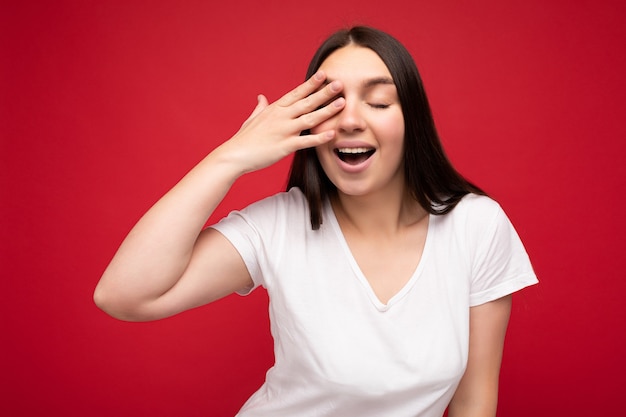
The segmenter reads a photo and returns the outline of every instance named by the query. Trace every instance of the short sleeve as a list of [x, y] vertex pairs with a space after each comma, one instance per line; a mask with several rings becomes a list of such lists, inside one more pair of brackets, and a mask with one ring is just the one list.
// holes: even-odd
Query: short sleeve
[[245, 210], [241, 211], [234, 211], [217, 223], [211, 226], [227, 238], [239, 253], [244, 262], [253, 282], [253, 286], [237, 292], [239, 295], [247, 295], [259, 286], [263, 286], [263, 278], [262, 269], [259, 261], [257, 249], [261, 246], [261, 238], [258, 229], [247, 214]]
[[492, 204], [486, 212], [481, 214], [490, 220], [485, 222], [481, 221], [477, 222], [480, 227], [473, 231], [478, 238], [473, 244], [471, 270], [470, 306], [476, 306], [505, 296], [538, 282], [527, 253], [517, 233], [509, 219], [498, 204], [490, 200]]
[[300, 190], [294, 187], [288, 192], [281, 192], [253, 203], [242, 210], [232, 212], [211, 227], [218, 231], [227, 238], [239, 253], [243, 260], [254, 284], [251, 288], [237, 292], [241, 295], [246, 295], [259, 286], [269, 289], [276, 278], [276, 268], [280, 263], [286, 247], [293, 244], [293, 239], [298, 239], [298, 232], [303, 230], [308, 218], [308, 207], [305, 199]]

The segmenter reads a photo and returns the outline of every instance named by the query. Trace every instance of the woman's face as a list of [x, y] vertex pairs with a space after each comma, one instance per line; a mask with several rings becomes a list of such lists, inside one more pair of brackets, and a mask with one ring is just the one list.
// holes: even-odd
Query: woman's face
[[403, 115], [396, 88], [388, 69], [379, 56], [371, 49], [353, 45], [348, 45], [332, 53], [322, 64], [320, 68], [326, 73], [328, 81], [340, 80], [344, 86], [341, 95], [347, 100], [344, 109], [339, 113], [313, 129], [313, 133], [331, 129], [336, 131], [335, 140], [316, 148], [317, 155], [326, 174], [335, 185], [340, 193], [352, 196], [362, 196], [373, 195], [393, 190], [404, 191], [404, 174], [403, 170], [404, 150], [404, 126]]

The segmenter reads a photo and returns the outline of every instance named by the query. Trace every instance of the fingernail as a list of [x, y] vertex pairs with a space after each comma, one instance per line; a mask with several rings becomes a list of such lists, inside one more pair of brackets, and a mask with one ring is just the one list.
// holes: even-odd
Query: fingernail
[[330, 85], [331, 91], [336, 92], [338, 92], [339, 91], [341, 87], [341, 83], [338, 81], [333, 81]]
[[314, 76], [316, 80], [321, 81], [324, 79], [324, 73], [321, 71], [317, 71]]
[[343, 106], [345, 102], [345, 99], [342, 97], [340, 97], [333, 102], [334, 107], [336, 107], [338, 108]]

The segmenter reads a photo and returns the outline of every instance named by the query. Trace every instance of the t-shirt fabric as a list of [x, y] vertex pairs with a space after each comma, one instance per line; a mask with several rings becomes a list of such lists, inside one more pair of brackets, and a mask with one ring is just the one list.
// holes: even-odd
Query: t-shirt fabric
[[213, 227], [222, 233], [240, 253], [254, 282], [253, 289], [261, 285], [268, 291], [271, 331], [274, 341], [275, 364], [267, 373], [265, 382], [244, 405], [237, 416], [345, 416], [441, 417], [453, 395], [467, 365], [470, 308], [505, 296], [537, 282], [527, 254], [513, 226], [499, 205], [489, 197], [469, 194], [449, 214], [430, 215], [426, 240], [419, 264], [405, 286], [385, 304], [378, 299], [351, 253], [329, 202], [323, 206], [323, 222], [319, 230], [311, 230], [307, 200], [297, 187], [287, 192], [279, 193], [230, 214]]

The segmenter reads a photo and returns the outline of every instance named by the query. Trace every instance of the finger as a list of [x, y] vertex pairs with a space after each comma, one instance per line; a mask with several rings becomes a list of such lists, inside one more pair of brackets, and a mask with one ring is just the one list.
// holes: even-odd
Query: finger
[[253, 118], [269, 105], [269, 103], [267, 99], [263, 94], [259, 94], [257, 97], [257, 105], [249, 118]]
[[244, 121], [243, 125], [247, 124], [248, 122], [256, 116], [262, 111], [269, 105], [269, 103], [267, 99], [263, 94], [259, 94], [257, 97], [257, 104], [255, 108], [248, 118]]
[[295, 139], [299, 141], [298, 148], [302, 149], [314, 147], [322, 145], [330, 141], [335, 137], [336, 133], [334, 130], [327, 131], [315, 134], [309, 134], [301, 136]]
[[306, 81], [280, 98], [276, 103], [280, 106], [285, 107], [289, 106], [307, 97], [321, 87], [326, 79], [326, 74], [322, 71], [318, 71]]
[[297, 116], [312, 112], [325, 106], [331, 104], [332, 100], [340, 94], [343, 89], [343, 84], [339, 81], [333, 81], [325, 86], [325, 87], [310, 95], [301, 100], [293, 106]]
[[345, 98], [341, 97], [338, 97], [328, 104], [321, 107], [314, 111], [300, 115], [297, 119], [300, 124], [300, 130], [307, 130], [312, 129], [340, 112], [345, 106]]

